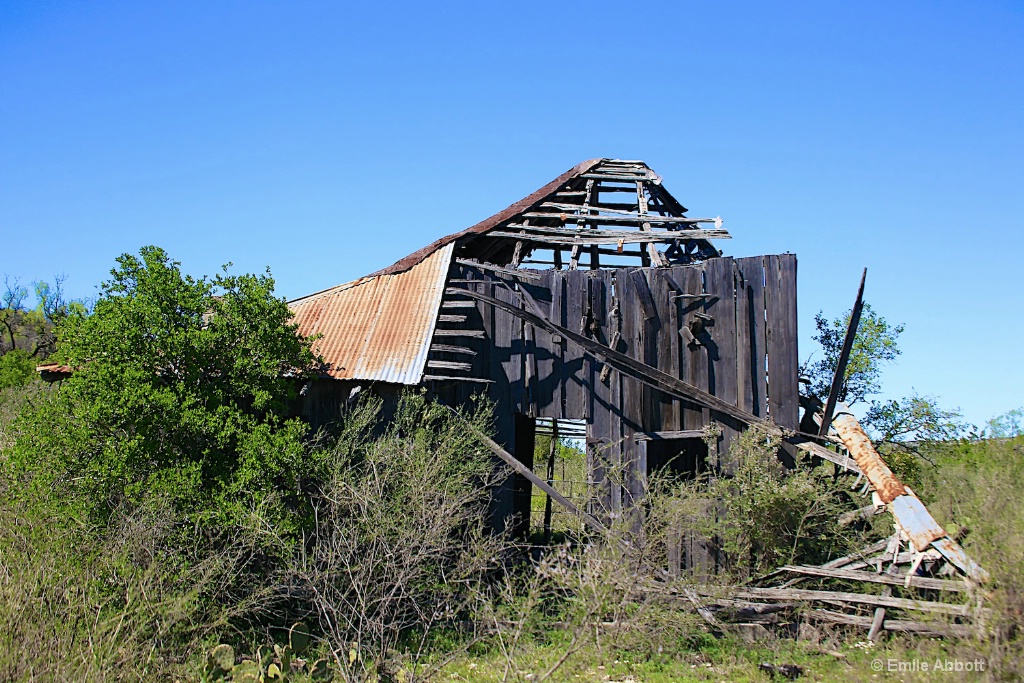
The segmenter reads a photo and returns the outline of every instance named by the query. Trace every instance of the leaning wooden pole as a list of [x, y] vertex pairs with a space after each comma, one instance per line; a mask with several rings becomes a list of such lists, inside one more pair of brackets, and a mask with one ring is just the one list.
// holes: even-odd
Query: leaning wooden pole
[[845, 373], [852, 349], [863, 308], [863, 297], [867, 268], [864, 268], [857, 295], [853, 308], [840, 355], [835, 371], [824, 411], [819, 433], [820, 437], [826, 437], [845, 378]]

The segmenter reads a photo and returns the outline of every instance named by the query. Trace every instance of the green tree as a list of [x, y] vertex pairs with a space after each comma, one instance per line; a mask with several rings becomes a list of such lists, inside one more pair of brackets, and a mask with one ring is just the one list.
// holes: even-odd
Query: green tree
[[0, 389], [12, 388], [26, 385], [36, 378], [36, 362], [27, 351], [15, 348], [0, 356]]
[[[286, 506], [288, 493], [296, 493], [309, 462], [302, 441], [306, 429], [299, 421], [285, 419], [298, 382], [316, 363], [308, 342], [298, 336], [286, 303], [273, 295], [274, 280], [268, 275], [230, 275], [227, 270], [212, 278], [188, 277], [164, 251], [152, 246], [143, 248], [138, 256], [121, 255], [107, 282], [103, 282], [92, 314], [66, 316], [58, 326], [59, 359], [75, 371], [43, 405], [23, 418], [12, 462], [48, 489], [75, 488], [73, 499], [91, 501], [89, 513], [103, 517], [120, 504], [155, 496], [169, 498], [181, 511], [205, 512], [208, 519], [229, 519], [268, 495], [277, 495]], [[40, 457], [49, 461], [45, 469], [38, 467]]]
[[0, 355], [16, 350], [26, 351], [31, 358], [43, 359], [54, 351], [56, 341], [55, 326], [68, 315], [87, 312], [87, 303], [79, 300], [70, 301], [65, 298], [63, 287], [66, 277], [58, 274], [52, 282], [36, 281], [32, 285], [37, 304], [35, 308], [28, 308], [29, 289], [21, 284], [20, 279], [5, 276], [3, 293], [0, 297]]
[[[935, 397], [914, 393], [899, 399], [881, 400], [877, 397], [883, 392], [882, 377], [885, 366], [894, 362], [902, 352], [899, 346], [899, 337], [904, 330], [904, 325], [890, 323], [865, 302], [838, 399], [850, 405], [868, 404], [862, 422], [878, 445], [885, 444], [890, 451], [920, 454], [920, 443], [955, 438], [966, 430], [959, 409], [942, 409]], [[827, 396], [835, 373], [851, 314], [848, 310], [844, 315], [830, 320], [820, 311], [815, 317], [816, 333], [813, 338], [821, 345], [821, 356], [818, 360], [809, 359], [801, 368], [801, 374], [810, 380], [810, 393], [823, 401]]]
[[[903, 324], [892, 325], [874, 311], [869, 303], [865, 302], [838, 398], [851, 405], [865, 401], [871, 396], [881, 392], [881, 376], [885, 364], [894, 362], [901, 353], [897, 340], [904, 330]], [[851, 314], [850, 310], [843, 316], [829, 321], [820, 310], [815, 317], [816, 334], [813, 338], [821, 345], [822, 357], [814, 362], [808, 361], [801, 372], [811, 379], [810, 389], [813, 395], [823, 398], [827, 397], [839, 359]]]
[[988, 421], [988, 432], [992, 437], [999, 438], [1012, 438], [1024, 435], [1024, 407], [1020, 407], [1009, 411]]

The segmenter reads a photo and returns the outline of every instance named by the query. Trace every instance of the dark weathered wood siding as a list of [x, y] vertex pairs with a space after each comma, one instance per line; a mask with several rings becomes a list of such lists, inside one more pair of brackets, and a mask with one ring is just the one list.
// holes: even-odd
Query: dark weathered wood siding
[[[532, 277], [517, 280], [460, 263], [453, 266], [452, 280], [480, 281], [473, 289], [522, 306], [521, 288], [531, 297], [544, 317], [573, 332], [581, 333], [783, 427], [797, 428], [798, 413], [796, 306], [796, 257], [788, 254], [735, 259], [718, 257], [699, 265], [656, 268], [533, 271]], [[714, 420], [723, 433], [709, 451], [706, 466], [727, 475], [733, 468], [729, 447], [742, 427], [732, 420], [696, 404], [676, 399], [605, 366], [572, 343], [479, 301], [459, 329], [484, 329], [484, 336], [458, 339], [458, 343], [475, 351], [467, 376], [484, 382], [430, 382], [445, 399], [461, 403], [473, 392], [485, 390], [496, 403], [498, 415], [517, 414], [533, 417], [586, 420], [596, 512], [617, 513], [643, 496], [648, 451], [636, 440], [636, 434], [701, 429]], [[706, 325], [690, 344], [679, 333], [698, 319]], [[515, 434], [499, 434], [497, 440], [515, 453]], [[456, 359], [454, 355], [435, 353], [430, 358]], [[448, 293], [446, 301], [460, 300], [458, 293]]]

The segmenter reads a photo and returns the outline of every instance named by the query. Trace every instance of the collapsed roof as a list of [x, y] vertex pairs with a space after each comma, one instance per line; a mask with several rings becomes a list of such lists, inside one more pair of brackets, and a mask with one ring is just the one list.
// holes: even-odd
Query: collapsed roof
[[379, 381], [413, 385], [421, 381], [452, 259], [465, 260], [513, 269], [535, 265], [558, 268], [684, 265], [721, 255], [710, 240], [730, 238], [719, 218], [692, 218], [685, 216], [687, 209], [663, 187], [661, 177], [641, 161], [592, 159], [577, 165], [533, 193], [480, 223], [442, 238], [376, 273], [290, 302], [301, 335], [319, 335], [316, 348], [327, 364], [327, 374], [336, 379]]

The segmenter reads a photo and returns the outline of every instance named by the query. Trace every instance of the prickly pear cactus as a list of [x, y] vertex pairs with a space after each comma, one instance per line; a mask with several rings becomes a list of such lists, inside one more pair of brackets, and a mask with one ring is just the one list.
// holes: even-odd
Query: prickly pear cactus
[[289, 645], [293, 654], [300, 657], [303, 655], [310, 645], [311, 639], [308, 627], [302, 622], [298, 622], [293, 625], [289, 631]]
[[234, 666], [235, 654], [233, 648], [229, 645], [225, 644], [221, 644], [212, 649], [208, 654], [206, 665], [206, 673], [214, 680], [220, 679], [230, 674]]
[[320, 659], [311, 665], [300, 657], [310, 648], [311, 640], [308, 627], [300, 622], [293, 625], [289, 631], [289, 644], [284, 646], [276, 644], [271, 647], [263, 644], [256, 651], [253, 659], [246, 659], [235, 665], [235, 652], [231, 646], [224, 644], [216, 646], [208, 654], [206, 663], [204, 681], [230, 681], [234, 683], [285, 683], [294, 674], [307, 673], [314, 681], [332, 681], [333, 674], [326, 659]]

